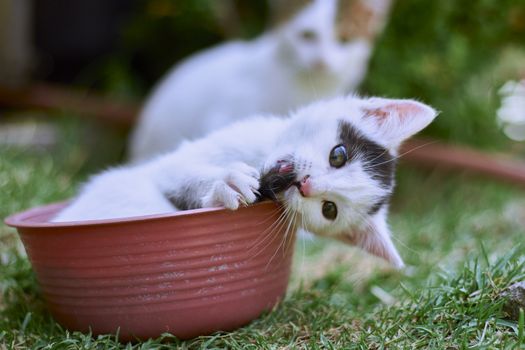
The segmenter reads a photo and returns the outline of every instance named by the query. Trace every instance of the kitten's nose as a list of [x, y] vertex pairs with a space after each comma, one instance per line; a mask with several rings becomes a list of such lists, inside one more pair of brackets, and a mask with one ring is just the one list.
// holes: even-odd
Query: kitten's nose
[[310, 178], [310, 175], [305, 175], [302, 180], [295, 183], [296, 186], [303, 197], [308, 197], [311, 195], [312, 189]]

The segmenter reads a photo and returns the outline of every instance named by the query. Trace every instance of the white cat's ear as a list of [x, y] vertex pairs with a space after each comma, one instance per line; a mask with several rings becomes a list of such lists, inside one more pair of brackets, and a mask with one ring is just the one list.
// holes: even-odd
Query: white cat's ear
[[391, 235], [384, 215], [380, 215], [364, 227], [360, 229], [353, 230], [340, 237], [342, 241], [352, 244], [366, 251], [371, 254], [384, 259], [398, 269], [404, 267], [404, 263], [400, 256], [391, 239]]
[[357, 37], [364, 38], [371, 41], [383, 30], [391, 6], [392, 0], [339, 0], [337, 6], [337, 18], [340, 34], [353, 38]]
[[411, 136], [420, 131], [430, 124], [437, 115], [437, 112], [429, 106], [413, 100], [407, 100], [376, 98], [371, 98], [364, 101], [362, 118], [363, 124], [369, 132], [389, 148], [393, 149], [397, 149], [402, 142]]

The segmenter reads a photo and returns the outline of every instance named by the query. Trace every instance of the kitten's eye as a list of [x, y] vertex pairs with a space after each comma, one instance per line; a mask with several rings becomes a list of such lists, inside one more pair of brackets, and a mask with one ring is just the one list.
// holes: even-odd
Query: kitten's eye
[[324, 201], [323, 204], [322, 209], [322, 213], [325, 218], [329, 220], [334, 220], [337, 216], [338, 212], [335, 203], [334, 203], [330, 201]]
[[304, 40], [310, 42], [312, 42], [316, 40], [317, 38], [317, 36], [315, 32], [311, 30], [304, 30], [300, 32], [300, 37]]
[[346, 162], [348, 159], [348, 157], [346, 149], [344, 145], [336, 145], [331, 151], [329, 157], [329, 162], [332, 167], [339, 168], [343, 166]]

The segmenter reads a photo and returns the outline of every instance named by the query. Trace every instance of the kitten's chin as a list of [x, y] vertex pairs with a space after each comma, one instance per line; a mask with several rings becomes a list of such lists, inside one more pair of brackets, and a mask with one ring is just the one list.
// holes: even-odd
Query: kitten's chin
[[292, 187], [281, 194], [281, 201], [287, 209], [294, 213], [295, 220], [298, 226], [303, 229], [316, 235], [330, 237], [331, 235], [326, 232], [327, 227], [320, 226], [316, 219], [312, 219], [316, 216], [312, 212], [311, 202], [301, 196], [296, 187]]
[[300, 214], [303, 214], [302, 208], [303, 210], [302, 202], [303, 200], [298, 190], [294, 187], [290, 187], [279, 195], [278, 198], [284, 205], [287, 208], [291, 209], [291, 210]]

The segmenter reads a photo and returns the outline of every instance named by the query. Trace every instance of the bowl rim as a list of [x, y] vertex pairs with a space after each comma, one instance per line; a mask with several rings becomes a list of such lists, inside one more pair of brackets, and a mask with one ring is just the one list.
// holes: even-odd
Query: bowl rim
[[154, 221], [159, 219], [163, 219], [179, 217], [205, 215], [203, 214], [222, 212], [233, 213], [256, 207], [275, 206], [279, 205], [271, 201], [265, 201], [258, 203], [252, 204], [246, 207], [240, 207], [236, 210], [230, 210], [223, 207], [202, 208], [185, 210], [169, 213], [145, 215], [110, 219], [83, 220], [77, 221], [51, 222], [47, 222], [27, 221], [36, 216], [52, 211], [65, 206], [70, 202], [66, 200], [38, 206], [9, 215], [4, 219], [4, 223], [10, 227], [19, 228], [40, 228], [79, 227], [98, 226], [131, 223], [138, 223]]

